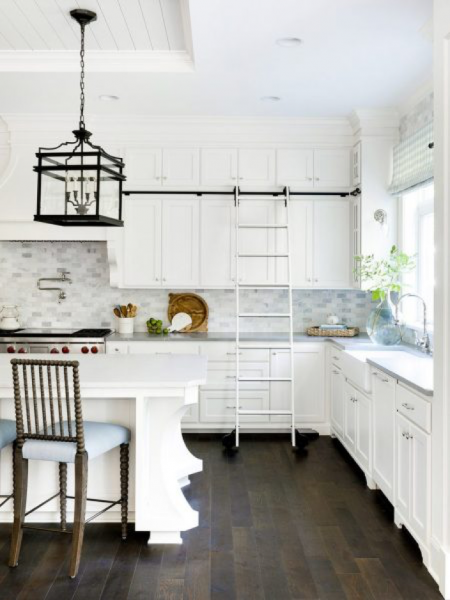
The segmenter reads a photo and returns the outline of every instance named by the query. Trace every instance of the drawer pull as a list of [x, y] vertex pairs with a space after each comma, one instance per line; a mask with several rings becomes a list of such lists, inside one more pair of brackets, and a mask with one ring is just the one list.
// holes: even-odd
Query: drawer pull
[[[227, 405], [227, 407], [225, 408], [230, 409], [236, 409], [236, 406], [234, 405]], [[241, 409], [244, 407], [240, 406], [239, 405], [239, 409]]]
[[[236, 354], [236, 352], [227, 352], [226, 354], [229, 356], [235, 356]], [[242, 355], [242, 352], [237, 353], [240, 355]]]
[[235, 379], [235, 375], [226, 375], [226, 378]]
[[154, 354], [159, 355], [170, 355], [173, 353], [171, 352], [157, 352]]
[[408, 403], [402, 403], [402, 405], [406, 410], [410, 410], [411, 411], [415, 410], [415, 407], [407, 404]]
[[332, 373], [335, 374], [340, 374], [340, 371], [337, 370], [333, 370]]
[[341, 359], [337, 356], [336, 356], [331, 357], [335, 360], [339, 360]]

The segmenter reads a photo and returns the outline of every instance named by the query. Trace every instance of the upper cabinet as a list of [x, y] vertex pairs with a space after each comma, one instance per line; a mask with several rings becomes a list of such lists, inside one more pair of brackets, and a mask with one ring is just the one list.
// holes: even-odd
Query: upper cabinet
[[196, 148], [130, 148], [126, 154], [126, 169], [127, 181], [124, 187], [127, 189], [140, 190], [166, 187], [167, 189], [178, 188], [198, 187], [200, 183], [200, 150]]
[[200, 282], [202, 286], [229, 287], [234, 285], [235, 257], [235, 212], [234, 201], [229, 196], [218, 199], [205, 196], [201, 200], [200, 235]]
[[276, 183], [276, 152], [272, 149], [240, 149], [238, 152], [238, 177], [239, 185], [249, 188], [254, 187], [273, 187]]
[[342, 188], [347, 188], [351, 185], [350, 176], [350, 153], [348, 149], [321, 149], [319, 150], [314, 150], [314, 187], [317, 189], [338, 190]]
[[211, 148], [201, 149], [201, 184], [206, 187], [225, 186], [233, 186], [237, 185], [237, 155], [238, 153], [236, 149]]
[[294, 189], [300, 188], [303, 190], [314, 189], [314, 151], [307, 149], [281, 149], [277, 151], [277, 186], [288, 186]]
[[353, 187], [358, 187], [361, 183], [361, 143], [360, 141], [353, 147], [352, 156], [352, 183]]

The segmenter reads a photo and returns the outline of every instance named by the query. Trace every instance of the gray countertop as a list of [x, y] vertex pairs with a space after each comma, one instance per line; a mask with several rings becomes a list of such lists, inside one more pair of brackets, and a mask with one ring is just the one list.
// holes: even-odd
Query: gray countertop
[[414, 352], [399, 352], [397, 358], [391, 354], [385, 358], [378, 356], [372, 359], [368, 358], [367, 362], [371, 365], [381, 370], [396, 379], [412, 387], [425, 396], [433, 396], [433, 359], [425, 355], [419, 355]]
[[[144, 341], [167, 342], [179, 341], [181, 342], [192, 341], [203, 342], [212, 341], [235, 342], [235, 332], [205, 332], [183, 333], [175, 333], [167, 335], [156, 335], [145, 332], [135, 332], [132, 334], [123, 334], [115, 333], [107, 338], [106, 342], [140, 342]], [[315, 342], [332, 341], [344, 348], [350, 345], [355, 345], [363, 343], [367, 344], [371, 342], [365, 333], [353, 338], [330, 338], [309, 336], [305, 333], [294, 333], [294, 342]], [[249, 342], [252, 341], [283, 342], [288, 340], [288, 333], [269, 333], [253, 332], [247, 333], [241, 332], [240, 337], [241, 341]]]

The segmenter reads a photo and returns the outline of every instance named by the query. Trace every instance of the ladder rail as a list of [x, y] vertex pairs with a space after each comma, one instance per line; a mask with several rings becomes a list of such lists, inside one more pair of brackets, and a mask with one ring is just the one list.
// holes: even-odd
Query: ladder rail
[[240, 384], [239, 380], [240, 366], [239, 354], [240, 336], [240, 301], [239, 282], [240, 278], [239, 261], [240, 244], [239, 243], [239, 188], [237, 185], [235, 188], [235, 250], [235, 285], [236, 307], [236, 342], [235, 346], [236, 356], [236, 367], [235, 388], [236, 392], [235, 411], [235, 433], [236, 447], [239, 447], [239, 440], [240, 418], [239, 408], [240, 404]]
[[[290, 340], [290, 370], [291, 378], [290, 393], [291, 415], [291, 437], [292, 445], [295, 446], [295, 387], [294, 368], [295, 370], [294, 357], [293, 328], [294, 328], [293, 317], [293, 302], [291, 252], [291, 240], [290, 229], [288, 226], [287, 233], [287, 252], [288, 256], [287, 261], [288, 276], [289, 288], [288, 293], [289, 311], [291, 315], [289, 332]], [[289, 187], [286, 187], [286, 221], [289, 225], [290, 219], [290, 192]]]

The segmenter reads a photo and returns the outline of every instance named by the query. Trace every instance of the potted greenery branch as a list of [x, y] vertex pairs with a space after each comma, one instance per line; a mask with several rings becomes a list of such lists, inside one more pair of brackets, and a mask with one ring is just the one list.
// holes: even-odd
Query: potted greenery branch
[[370, 313], [367, 323], [367, 332], [372, 342], [384, 345], [395, 345], [401, 340], [401, 330], [396, 320], [391, 293], [401, 293], [402, 287], [402, 276], [412, 271], [416, 265], [415, 257], [400, 251], [396, 246], [392, 246], [388, 257], [383, 259], [375, 259], [374, 255], [355, 256], [356, 265], [354, 271], [362, 283], [369, 283], [368, 290], [372, 292], [373, 301], [379, 300], [377, 307]]

